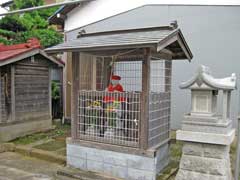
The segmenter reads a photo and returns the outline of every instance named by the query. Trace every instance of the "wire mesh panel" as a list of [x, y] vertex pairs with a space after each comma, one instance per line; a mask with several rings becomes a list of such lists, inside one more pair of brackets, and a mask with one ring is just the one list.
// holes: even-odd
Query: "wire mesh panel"
[[78, 115], [79, 119], [78, 134], [80, 139], [88, 140], [107, 143], [121, 145], [137, 147], [139, 144], [139, 130], [140, 116], [141, 94], [134, 92], [117, 92], [95, 91], [91, 91], [83, 90], [79, 92], [79, 113]]
[[[148, 137], [149, 147], [156, 145], [168, 139], [169, 137], [170, 107], [171, 73], [171, 61], [164, 60], [160, 60], [152, 58], [150, 65], [150, 81], [149, 104], [149, 119], [144, 119], [141, 117], [142, 91], [142, 83], [143, 63], [141, 57], [138, 57], [133, 60], [123, 59], [120, 61], [116, 61], [112, 58], [106, 57], [91, 57], [88, 55], [82, 55], [82, 58], [80, 62], [80, 87], [78, 101], [78, 121], [77, 134], [79, 139], [104, 143], [135, 147], [139, 147], [139, 140], [141, 137], [140, 128], [142, 121], [149, 121]], [[114, 90], [113, 86], [120, 87], [121, 90]], [[116, 79], [111, 79], [115, 76], [118, 77], [116, 85]]]
[[151, 90], [149, 100], [149, 147], [151, 147], [159, 144], [169, 139], [170, 121], [170, 112], [171, 106], [170, 102], [171, 95], [170, 90], [171, 92], [171, 61], [163, 60], [159, 60], [155, 61], [151, 61]]
[[124, 62], [116, 62], [115, 66], [114, 67], [114, 74], [120, 75], [122, 79], [121, 78], [121, 83], [126, 91], [142, 91], [142, 61], [128, 61]]

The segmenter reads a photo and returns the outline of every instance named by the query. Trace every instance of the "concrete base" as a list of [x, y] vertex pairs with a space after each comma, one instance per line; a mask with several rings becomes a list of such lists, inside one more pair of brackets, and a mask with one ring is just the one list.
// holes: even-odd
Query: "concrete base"
[[11, 124], [0, 125], [0, 142], [6, 142], [17, 138], [20, 137], [34, 133], [44, 131], [52, 128], [52, 120], [50, 119], [46, 120], [42, 120], [32, 121], [23, 122], [19, 123]]
[[176, 180], [232, 180], [231, 168], [230, 161], [229, 153], [230, 149], [230, 147], [231, 146], [206, 144], [202, 143], [185, 142], [185, 143], [183, 147], [183, 152], [178, 173], [176, 177]]
[[72, 143], [69, 139], [67, 142], [67, 165], [76, 168], [89, 171], [101, 172], [114, 177], [121, 178], [129, 180], [155, 180], [157, 175], [168, 163], [169, 151], [169, 147], [168, 143], [165, 144], [158, 149], [154, 157], [148, 157], [139, 155], [129, 154], [100, 149], [86, 147], [80, 144]]
[[231, 129], [228, 133], [224, 134], [211, 133], [197, 132], [190, 131], [180, 130], [177, 131], [176, 139], [178, 140], [185, 141], [194, 142], [205, 143], [223, 145], [229, 145], [233, 142], [235, 135], [235, 130], [233, 129]]

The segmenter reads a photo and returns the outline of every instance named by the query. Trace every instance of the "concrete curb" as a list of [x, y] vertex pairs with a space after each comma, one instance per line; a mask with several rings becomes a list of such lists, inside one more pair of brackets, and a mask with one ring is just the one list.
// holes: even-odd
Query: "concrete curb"
[[8, 152], [12, 152], [15, 151], [16, 146], [12, 143], [0, 143], [0, 153]]
[[66, 157], [64, 156], [58, 155], [52, 152], [50, 152], [34, 148], [30, 147], [31, 146], [16, 145], [13, 143], [3, 143], [1, 144], [0, 145], [0, 153], [9, 152], [16, 152], [26, 156], [28, 156], [40, 159], [51, 162], [61, 164], [66, 164]]
[[123, 180], [118, 178], [108, 176], [104, 174], [98, 173], [97, 172], [85, 171], [78, 169], [72, 169], [69, 167], [66, 168], [61, 170], [56, 171], [58, 176], [67, 177], [80, 180]]
[[30, 147], [22, 146], [16, 146], [15, 151], [15, 152], [28, 156], [40, 159], [51, 162], [61, 164], [66, 164], [66, 157], [64, 156], [58, 155], [52, 152], [50, 152], [34, 148]]

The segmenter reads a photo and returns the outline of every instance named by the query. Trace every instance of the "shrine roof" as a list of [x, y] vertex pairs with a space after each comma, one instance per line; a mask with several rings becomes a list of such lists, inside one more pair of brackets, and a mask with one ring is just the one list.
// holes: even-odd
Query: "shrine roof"
[[201, 65], [198, 70], [195, 76], [191, 79], [185, 82], [180, 85], [180, 88], [185, 89], [187, 88], [192, 89], [215, 89], [228, 90], [232, 90], [236, 89], [237, 85], [236, 76], [237, 75], [233, 74], [229, 77], [223, 78], [215, 78], [212, 76], [209, 68], [205, 66]]
[[160, 27], [154, 27], [135, 29], [131, 29], [112, 31], [93, 33], [88, 33], [83, 30], [79, 32], [79, 35], [77, 39], [67, 41], [63, 43], [46, 49], [45, 51], [49, 53], [54, 53], [66, 51], [75, 52], [89, 52], [98, 51], [121, 50], [125, 49], [146, 48], [151, 48], [157, 53], [164, 49], [171, 53], [174, 59], [187, 59], [191, 60], [193, 56], [190, 49], [187, 44], [181, 31], [179, 28], [175, 28], [171, 26], [164, 26]]

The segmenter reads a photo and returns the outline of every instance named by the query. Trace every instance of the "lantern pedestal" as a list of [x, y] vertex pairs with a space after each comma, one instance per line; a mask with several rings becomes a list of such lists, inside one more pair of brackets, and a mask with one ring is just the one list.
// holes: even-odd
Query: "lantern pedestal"
[[230, 161], [229, 153], [230, 149], [230, 145], [221, 145], [201, 143], [191, 142], [184, 142], [183, 151], [183, 152], [180, 164], [180, 168], [176, 177], [176, 180], [232, 180], [231, 168]]
[[192, 180], [190, 179], [199, 180], [203, 179], [206, 180], [232, 180], [231, 167], [229, 154], [230, 146], [234, 139], [235, 135], [235, 130], [231, 128], [231, 121], [224, 123], [191, 123], [184, 121], [182, 128], [184, 130], [177, 130], [177, 140], [183, 141], [184, 143], [181, 161], [180, 164], [180, 168], [176, 177], [176, 180]]
[[231, 167], [229, 154], [230, 146], [234, 139], [235, 135], [235, 131], [232, 127], [232, 121], [230, 120], [224, 122], [219, 119], [219, 122], [211, 122], [211, 117], [209, 121], [206, 121], [207, 117], [202, 117], [198, 118], [194, 116], [185, 116], [182, 126], [182, 130], [177, 130], [177, 140], [184, 141], [182, 156], [178, 173], [175, 180], [203, 180], [232, 180]]

